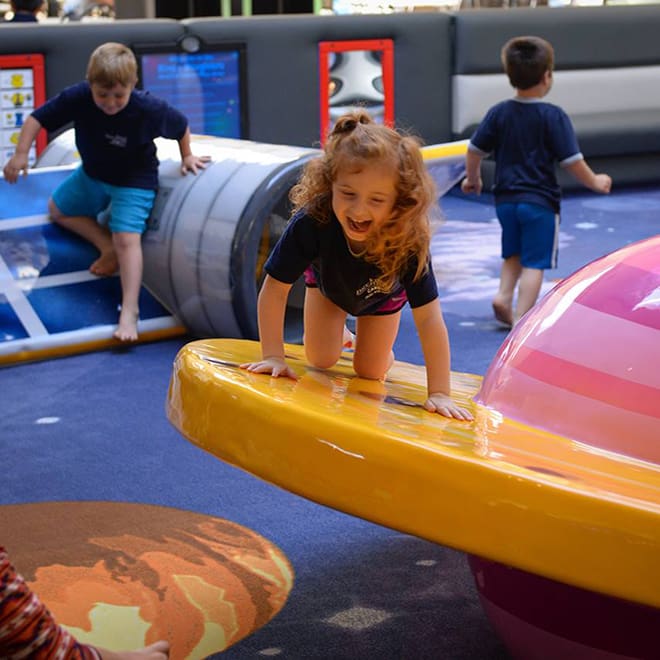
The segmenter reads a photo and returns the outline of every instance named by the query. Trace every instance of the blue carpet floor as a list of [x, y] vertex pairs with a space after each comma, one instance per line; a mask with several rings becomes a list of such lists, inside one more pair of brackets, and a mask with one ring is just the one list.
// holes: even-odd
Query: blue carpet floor
[[[173, 358], [189, 337], [0, 369], [2, 424], [0, 447], [6, 460], [0, 488], [0, 504], [60, 500], [103, 500], [157, 504], [218, 516], [246, 526], [269, 539], [286, 553], [295, 571], [295, 586], [282, 612], [266, 626], [221, 655], [229, 660], [274, 657], [290, 660], [323, 659], [496, 660], [508, 657], [484, 616], [463, 554], [317, 505], [276, 488], [223, 463], [185, 441], [165, 420], [164, 405]], [[443, 200], [445, 221], [434, 239], [434, 259], [452, 344], [453, 370], [483, 374], [505, 336], [492, 319], [490, 301], [496, 287], [499, 268], [499, 230], [487, 195], [477, 201], [452, 193]], [[546, 287], [593, 259], [631, 242], [660, 232], [660, 190], [621, 190], [606, 198], [586, 193], [567, 197], [564, 205], [559, 269], [549, 273]], [[421, 353], [410, 314], [405, 312], [396, 349], [398, 359], [420, 364]]]

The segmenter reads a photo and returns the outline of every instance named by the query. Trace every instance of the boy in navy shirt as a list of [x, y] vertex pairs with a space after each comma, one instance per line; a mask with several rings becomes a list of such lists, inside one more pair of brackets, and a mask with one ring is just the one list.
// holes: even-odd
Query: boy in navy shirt
[[[466, 157], [466, 176], [462, 183], [463, 192], [480, 194], [482, 187], [480, 164], [485, 155], [493, 153], [496, 166], [494, 192], [497, 216], [502, 228], [502, 264], [499, 289], [493, 301], [493, 309], [496, 319], [510, 327], [522, 317], [536, 302], [542, 285], [544, 269], [556, 267], [560, 203], [561, 196], [555, 169], [557, 163], [588, 188], [598, 193], [610, 193], [611, 179], [607, 174], [595, 174], [587, 164], [579, 149], [573, 127], [566, 113], [561, 108], [541, 100], [551, 90], [554, 53], [551, 44], [538, 37], [515, 37], [506, 43], [501, 54], [504, 69], [516, 93], [515, 98], [498, 103], [490, 109], [470, 140]], [[518, 285], [518, 297], [514, 312], [512, 298]]]
[[[191, 153], [189, 125], [185, 116], [166, 102], [143, 91], [136, 90], [137, 64], [132, 51], [122, 44], [110, 42], [101, 45], [92, 54], [88, 64], [86, 80], [67, 88], [33, 112], [22, 127], [15, 152], [4, 168], [4, 176], [10, 184], [16, 182], [21, 171], [27, 174], [29, 148], [41, 128], [54, 131], [73, 121], [77, 147], [82, 163], [54, 192], [48, 204], [51, 220], [92, 243], [101, 254], [89, 268], [92, 273], [102, 276], [113, 275], [119, 268], [122, 290], [122, 300], [118, 326], [113, 336], [121, 341], [135, 341], [138, 336], [138, 300], [143, 271], [141, 239], [154, 202], [158, 183], [158, 163], [154, 138], [163, 137], [178, 140], [182, 161], [182, 174], [201, 170], [209, 158], [196, 156]], [[108, 228], [97, 222], [97, 215], [110, 205]]]

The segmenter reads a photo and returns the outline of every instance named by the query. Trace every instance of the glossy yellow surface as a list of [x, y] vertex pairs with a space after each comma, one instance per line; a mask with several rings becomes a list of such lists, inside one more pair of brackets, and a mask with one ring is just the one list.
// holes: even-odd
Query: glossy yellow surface
[[189, 440], [220, 458], [280, 487], [324, 505], [417, 536], [583, 588], [660, 608], [660, 466], [600, 450], [512, 421], [470, 401], [482, 381], [475, 375], [452, 373], [452, 387], [456, 400], [474, 410], [475, 422], [457, 422], [423, 410], [425, 375], [423, 367], [396, 362], [385, 384], [354, 377], [348, 353], [333, 370], [319, 371], [306, 367], [302, 347], [287, 345], [288, 360], [300, 376], [299, 381], [248, 373], [237, 366], [260, 357], [258, 342], [220, 339], [192, 342], [181, 349], [174, 365], [167, 403], [169, 421]]
[[423, 146], [420, 150], [425, 161], [442, 160], [458, 156], [460, 157], [464, 157], [467, 151], [469, 140], [461, 140], [452, 142], [432, 145]]

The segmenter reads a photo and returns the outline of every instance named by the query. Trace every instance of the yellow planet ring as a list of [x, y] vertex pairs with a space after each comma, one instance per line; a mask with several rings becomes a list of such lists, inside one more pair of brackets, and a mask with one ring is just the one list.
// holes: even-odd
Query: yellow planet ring
[[509, 419], [471, 400], [481, 385], [481, 377], [452, 372], [452, 390], [455, 401], [474, 410], [475, 422], [461, 422], [424, 411], [425, 379], [424, 368], [396, 361], [385, 383], [355, 378], [348, 353], [333, 370], [321, 371], [307, 367], [301, 346], [287, 345], [287, 359], [301, 379], [274, 378], [241, 370], [238, 365], [260, 358], [258, 342], [222, 339], [191, 342], [182, 348], [175, 361], [167, 402], [168, 418], [187, 439], [223, 460], [292, 492], [329, 507], [448, 546], [572, 585], [660, 608], [659, 466], [598, 449]]

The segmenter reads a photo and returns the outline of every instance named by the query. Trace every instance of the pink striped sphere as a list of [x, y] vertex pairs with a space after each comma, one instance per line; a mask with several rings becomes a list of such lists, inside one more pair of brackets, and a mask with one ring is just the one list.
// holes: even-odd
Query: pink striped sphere
[[475, 400], [509, 418], [601, 449], [660, 464], [660, 235], [625, 247], [591, 263], [559, 283], [522, 319], [502, 345], [486, 374]]

